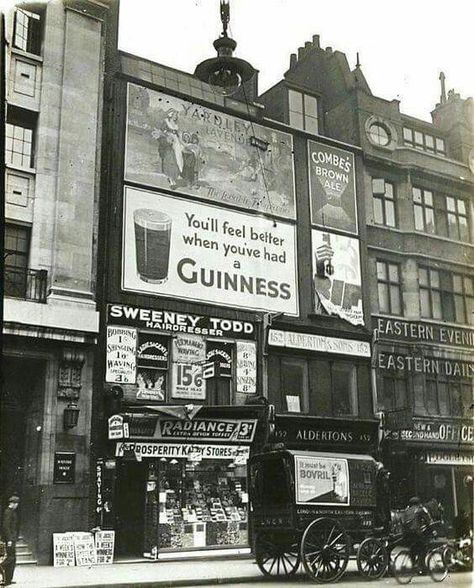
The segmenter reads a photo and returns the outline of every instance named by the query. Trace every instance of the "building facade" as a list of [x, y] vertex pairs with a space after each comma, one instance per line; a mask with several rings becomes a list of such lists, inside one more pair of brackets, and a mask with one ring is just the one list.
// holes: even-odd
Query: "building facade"
[[359, 66], [351, 71], [343, 54], [330, 48], [321, 49], [318, 36], [293, 55], [283, 81], [264, 95], [264, 102], [276, 97], [267, 114], [288, 122], [293, 118], [301, 123], [309, 103], [294, 107], [295, 92], [310, 92], [325, 120], [308, 119], [310, 124], [321, 133], [359, 146], [363, 153], [363, 186], [360, 193], [365, 200], [368, 284], [373, 335], [373, 365], [375, 408], [383, 424], [382, 455], [392, 474], [393, 506], [403, 507], [411, 495], [419, 494], [423, 498], [437, 497], [445, 506], [447, 519], [454, 527], [464, 515], [472, 514], [473, 439], [472, 435], [473, 401], [473, 230], [472, 223], [474, 182], [474, 104], [472, 98], [464, 100], [452, 90], [446, 94], [444, 74], [440, 74], [441, 98], [432, 113], [432, 123], [401, 114], [398, 100], [388, 101], [374, 96]]
[[371, 383], [371, 339], [367, 281], [364, 271], [367, 257], [361, 149], [316, 133], [322, 121], [314, 102], [306, 106], [312, 127], [275, 117], [268, 96], [258, 97], [257, 74], [236, 95], [226, 98], [191, 75], [123, 53], [111, 42], [106, 60], [102, 186], [99, 234], [100, 311], [99, 351], [95, 374], [97, 391], [93, 432], [97, 463], [97, 523], [116, 529], [117, 553], [159, 559], [191, 555], [245, 553], [251, 546], [246, 460], [268, 442], [282, 441], [305, 448], [376, 454], [379, 422], [374, 417]]
[[95, 301], [100, 137], [103, 78], [104, 19], [107, 4], [99, 2], [50, 2], [18, 5], [7, 14], [5, 22], [6, 94], [4, 272], [1, 428], [2, 466], [0, 483], [2, 507], [14, 491], [21, 497], [20, 515], [22, 544], [20, 554], [46, 564], [51, 561], [52, 532], [89, 529], [89, 449], [90, 445], [94, 358], [99, 324]]

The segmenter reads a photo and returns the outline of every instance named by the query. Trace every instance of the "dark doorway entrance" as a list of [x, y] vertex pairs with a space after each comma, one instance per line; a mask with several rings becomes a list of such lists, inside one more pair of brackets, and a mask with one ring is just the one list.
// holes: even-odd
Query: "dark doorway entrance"
[[144, 527], [146, 479], [146, 464], [134, 461], [122, 461], [117, 464], [117, 475], [115, 491], [116, 517], [117, 540], [116, 551], [119, 556], [143, 556], [144, 540]]

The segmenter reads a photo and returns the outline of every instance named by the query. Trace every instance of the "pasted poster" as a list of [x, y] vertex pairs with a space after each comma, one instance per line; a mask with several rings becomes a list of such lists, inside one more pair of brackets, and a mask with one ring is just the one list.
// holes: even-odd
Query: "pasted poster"
[[145, 400], [161, 402], [166, 400], [167, 373], [169, 352], [169, 337], [163, 336], [153, 333], [144, 332], [140, 331], [138, 335], [137, 360], [137, 389], [136, 398], [140, 400]]
[[292, 135], [265, 127], [177, 98], [129, 83], [125, 167], [125, 179], [136, 183], [183, 192], [203, 199], [232, 205], [255, 211], [295, 219], [293, 152]]
[[357, 234], [357, 218], [354, 155], [348, 151], [318, 143], [314, 141], [308, 141], [310, 190], [312, 223], [326, 227]]
[[249, 309], [284, 313], [296, 317], [298, 310], [295, 225], [280, 221], [276, 223], [266, 218], [218, 208], [165, 195], [125, 187], [123, 272], [122, 277], [123, 289], [151, 294]]
[[306, 457], [300, 456], [295, 456], [296, 478], [296, 485], [297, 503], [302, 504], [309, 503], [319, 505], [334, 505], [345, 506], [349, 505], [350, 501], [349, 472], [347, 459], [313, 456]]
[[238, 341], [236, 344], [236, 391], [245, 394], [252, 394], [256, 393], [257, 377], [257, 369], [256, 346], [254, 342], [248, 342]]
[[362, 301], [360, 257], [358, 240], [347, 236], [343, 236], [312, 229], [312, 248], [313, 274], [315, 294], [315, 313], [336, 315], [355, 325], [364, 325]]
[[137, 332], [134, 328], [111, 326], [107, 326], [106, 361], [106, 382], [111, 383], [115, 383], [134, 384], [136, 380], [136, 360]]
[[219, 377], [232, 377], [232, 359], [234, 344], [227, 342], [208, 340], [206, 344], [206, 362], [213, 362], [215, 365], [215, 374]]
[[173, 341], [172, 387], [171, 392], [172, 398], [176, 398], [198, 400], [204, 400], [206, 396], [206, 390], [205, 381], [202, 376], [203, 364], [205, 363], [206, 343], [204, 338], [197, 335], [179, 334]]

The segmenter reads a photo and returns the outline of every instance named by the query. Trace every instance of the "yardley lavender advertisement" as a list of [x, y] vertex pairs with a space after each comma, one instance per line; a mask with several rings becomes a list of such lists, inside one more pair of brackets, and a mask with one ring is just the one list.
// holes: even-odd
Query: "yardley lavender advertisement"
[[312, 247], [313, 269], [315, 296], [315, 312], [319, 314], [326, 314], [337, 315], [352, 324], [357, 325], [364, 324], [362, 301], [359, 243], [357, 239], [313, 229], [312, 234]]
[[354, 156], [351, 152], [325, 145], [312, 141], [308, 141], [311, 208], [312, 222], [325, 227], [357, 234], [356, 194], [355, 181]]
[[122, 286], [124, 290], [255, 310], [283, 313], [298, 316], [297, 270], [296, 265], [296, 234], [294, 226], [280, 221], [276, 223], [268, 219], [168, 196], [127, 187], [124, 196], [124, 239]]
[[229, 204], [286, 218], [295, 219], [295, 195], [294, 190], [293, 147], [291, 135], [215, 111], [193, 103], [133, 84], [129, 84], [125, 168], [125, 180], [160, 188], [172, 189], [207, 200]]

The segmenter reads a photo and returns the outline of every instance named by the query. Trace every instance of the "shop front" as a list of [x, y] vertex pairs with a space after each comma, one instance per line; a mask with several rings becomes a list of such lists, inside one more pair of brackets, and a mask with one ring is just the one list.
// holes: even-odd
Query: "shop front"
[[[109, 523], [117, 532], [117, 551], [119, 556], [141, 556], [152, 559], [161, 559], [194, 556], [249, 553], [249, 533], [247, 467], [248, 458], [265, 440], [268, 415], [266, 406], [230, 407], [209, 407], [185, 405], [167, 406], [158, 408], [147, 406], [135, 411], [110, 416], [108, 434], [115, 456], [108, 460], [101, 460], [101, 494], [98, 515], [104, 525], [104, 510]], [[107, 461], [112, 464], [111, 475], [104, 467]]]
[[443, 505], [446, 522], [455, 535], [466, 519], [472, 522], [474, 455], [474, 425], [468, 420], [420, 418], [412, 418], [410, 424], [402, 428], [390, 430], [390, 419], [387, 424], [383, 444], [384, 461], [392, 473], [394, 482], [394, 500], [398, 502], [397, 506], [405, 505], [411, 496], [417, 495], [424, 500], [435, 498]]

